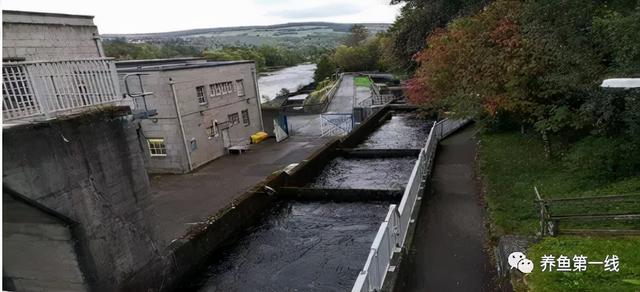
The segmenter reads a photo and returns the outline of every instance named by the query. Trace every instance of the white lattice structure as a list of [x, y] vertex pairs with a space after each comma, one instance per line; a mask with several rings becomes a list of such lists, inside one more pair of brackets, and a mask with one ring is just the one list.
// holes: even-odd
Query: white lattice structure
[[32, 121], [55, 118], [62, 115], [66, 115], [80, 112], [103, 105], [113, 104], [122, 99], [119, 88], [117, 75], [113, 61], [108, 58], [92, 58], [88, 59], [53, 61], [12, 62], [3, 64], [3, 101], [2, 108], [4, 121]]

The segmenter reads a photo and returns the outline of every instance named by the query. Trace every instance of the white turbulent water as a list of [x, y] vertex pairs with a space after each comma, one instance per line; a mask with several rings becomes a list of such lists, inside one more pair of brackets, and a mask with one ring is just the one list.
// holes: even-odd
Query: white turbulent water
[[302, 64], [262, 74], [258, 79], [259, 90], [262, 97], [266, 97], [266, 99], [263, 98], [263, 102], [273, 99], [282, 88], [286, 88], [290, 91], [296, 91], [301, 86], [305, 86], [313, 81], [313, 75], [316, 68], [316, 64]]

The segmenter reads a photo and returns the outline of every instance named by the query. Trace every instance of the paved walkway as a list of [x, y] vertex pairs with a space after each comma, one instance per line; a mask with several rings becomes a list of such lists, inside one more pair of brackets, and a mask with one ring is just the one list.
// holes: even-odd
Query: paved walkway
[[491, 291], [491, 272], [494, 268], [490, 264], [483, 245], [485, 240], [484, 211], [474, 177], [474, 162], [476, 151], [476, 141], [473, 135], [473, 127], [468, 127], [442, 141], [438, 150], [432, 181], [434, 192], [430, 195], [426, 195], [418, 218], [411, 251], [406, 264], [408, 269], [403, 268], [407, 273], [404, 283], [399, 283], [397, 291]]
[[326, 111], [326, 112], [343, 113], [351, 113], [353, 108], [353, 98], [354, 94], [353, 90], [354, 82], [354, 75], [345, 74], [340, 85]]
[[213, 214], [272, 173], [292, 163], [300, 162], [329, 141], [329, 138], [299, 137], [291, 137], [280, 143], [276, 143], [274, 138], [252, 146], [251, 150], [241, 155], [227, 155], [213, 161], [192, 173], [179, 175], [158, 175], [151, 178], [151, 187], [153, 204], [156, 212], [157, 231], [164, 248], [174, 239], [178, 238], [185, 234], [191, 223], [199, 222]]

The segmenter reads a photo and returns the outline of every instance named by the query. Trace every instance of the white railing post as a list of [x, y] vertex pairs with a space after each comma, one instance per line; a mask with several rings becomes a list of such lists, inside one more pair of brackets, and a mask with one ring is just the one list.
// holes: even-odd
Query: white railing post
[[3, 91], [5, 95], [3, 99], [3, 116], [5, 120], [36, 120], [43, 117], [49, 119], [64, 114], [69, 114], [104, 104], [116, 102], [121, 98], [119, 84], [115, 65], [110, 58], [94, 58], [92, 59], [83, 59], [52, 61], [35, 61], [12, 63], [5, 63], [3, 71]]

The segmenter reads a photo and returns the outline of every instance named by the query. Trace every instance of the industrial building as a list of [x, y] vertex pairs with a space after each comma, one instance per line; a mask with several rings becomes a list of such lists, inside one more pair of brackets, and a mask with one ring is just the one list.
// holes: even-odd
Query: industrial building
[[123, 61], [115, 63], [121, 82], [121, 88], [124, 93], [135, 98], [138, 104], [136, 108], [146, 108], [141, 125], [141, 134], [142, 146], [147, 152], [147, 168], [150, 173], [183, 173], [188, 172], [210, 161], [226, 154], [231, 150], [241, 148], [250, 143], [250, 136], [263, 129], [255, 63], [251, 61], [211, 61], [195, 58], [166, 59]]

